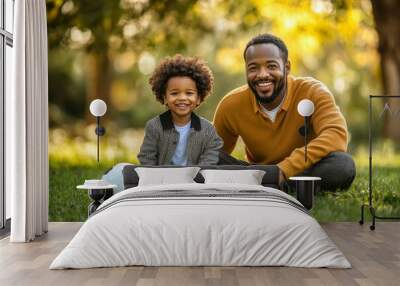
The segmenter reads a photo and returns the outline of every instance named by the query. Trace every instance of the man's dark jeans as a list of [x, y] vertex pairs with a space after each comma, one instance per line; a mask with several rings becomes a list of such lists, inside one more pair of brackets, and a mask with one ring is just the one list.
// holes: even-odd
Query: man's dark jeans
[[[322, 181], [321, 190], [326, 191], [346, 190], [351, 186], [356, 174], [356, 170], [354, 161], [348, 153], [342, 152], [332, 152], [318, 162], [310, 168], [297, 176], [312, 176], [321, 177]], [[221, 150], [220, 155], [220, 160], [218, 164], [233, 165], [249, 165], [249, 163], [244, 161], [238, 160]]]
[[313, 166], [305, 171], [298, 176], [312, 176], [321, 177], [322, 181], [321, 189], [325, 191], [347, 190], [351, 185], [356, 175], [356, 169], [354, 161], [351, 156], [347, 153], [343, 152], [332, 152], [318, 162]]

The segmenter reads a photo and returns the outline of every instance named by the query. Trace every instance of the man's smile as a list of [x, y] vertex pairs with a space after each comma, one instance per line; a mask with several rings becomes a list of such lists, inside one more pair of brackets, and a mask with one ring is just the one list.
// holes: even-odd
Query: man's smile
[[270, 80], [260, 80], [256, 82], [255, 85], [260, 92], [263, 93], [267, 93], [271, 91], [273, 91], [274, 85], [274, 81]]

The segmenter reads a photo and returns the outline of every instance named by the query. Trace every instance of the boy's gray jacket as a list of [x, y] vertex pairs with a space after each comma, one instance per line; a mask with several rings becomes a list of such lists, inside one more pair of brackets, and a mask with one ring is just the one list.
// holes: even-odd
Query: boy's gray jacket
[[[145, 137], [138, 156], [139, 161], [143, 165], [172, 165], [171, 161], [175, 151], [179, 138], [179, 134], [175, 128], [172, 119], [171, 111], [167, 111], [162, 114], [148, 121], [145, 128]], [[216, 165], [218, 162], [219, 152], [223, 144], [222, 140], [217, 134], [212, 124], [207, 120], [192, 113], [191, 118], [191, 127], [186, 150], [187, 154], [187, 165]]]

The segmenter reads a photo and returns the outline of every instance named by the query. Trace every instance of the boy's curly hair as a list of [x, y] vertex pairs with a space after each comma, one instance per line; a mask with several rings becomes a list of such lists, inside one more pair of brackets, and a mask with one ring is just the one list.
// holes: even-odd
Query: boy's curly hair
[[173, 77], [178, 76], [183, 76], [190, 77], [196, 84], [197, 89], [200, 102], [203, 102], [207, 96], [211, 93], [213, 86], [214, 78], [212, 72], [203, 60], [193, 57], [186, 57], [178, 54], [173, 57], [168, 57], [160, 62], [160, 63], [154, 71], [149, 80], [152, 90], [155, 95], [157, 100], [163, 104], [164, 104], [164, 98], [166, 91], [168, 80]]

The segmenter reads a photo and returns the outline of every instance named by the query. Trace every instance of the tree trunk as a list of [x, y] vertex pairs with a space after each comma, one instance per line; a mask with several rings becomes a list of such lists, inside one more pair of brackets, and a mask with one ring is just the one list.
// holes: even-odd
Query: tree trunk
[[[95, 99], [102, 99], [107, 105], [109, 111], [110, 104], [111, 82], [112, 81], [111, 68], [110, 60], [106, 52], [102, 53], [88, 53], [87, 58], [88, 63], [85, 69], [87, 72], [87, 79], [86, 88], [87, 92], [86, 101], [86, 109], [85, 116], [86, 122], [91, 123], [95, 122], [95, 118], [89, 111], [89, 106], [91, 102]], [[105, 116], [106, 117], [108, 111]]]
[[[396, 0], [371, 0], [373, 9], [373, 13], [375, 21], [376, 29], [379, 39], [379, 45], [378, 49], [381, 59], [381, 67], [384, 95], [400, 95], [400, 11], [400, 1]], [[386, 113], [384, 128], [384, 136], [393, 140], [397, 143], [400, 143], [400, 130], [399, 126], [400, 116], [400, 99], [392, 99], [388, 101], [393, 114]]]

